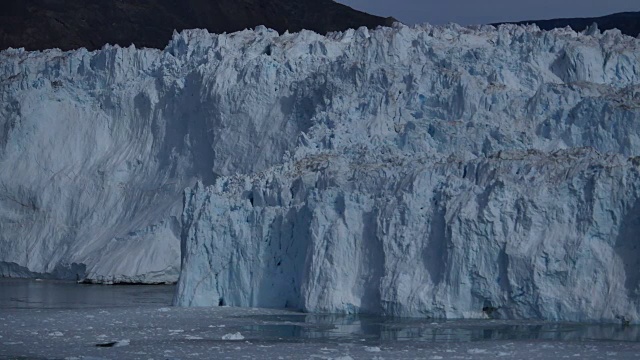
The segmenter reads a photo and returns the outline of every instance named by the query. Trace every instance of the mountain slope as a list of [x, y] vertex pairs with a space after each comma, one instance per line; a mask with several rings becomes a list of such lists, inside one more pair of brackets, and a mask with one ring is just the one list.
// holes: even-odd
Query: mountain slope
[[97, 49], [108, 43], [128, 46], [133, 43], [138, 47], [164, 48], [170, 39], [173, 31], [194, 28], [203, 28], [215, 33], [231, 32], [263, 25], [281, 32], [307, 29], [322, 33], [366, 26], [371, 28], [381, 25], [390, 25], [394, 19], [387, 19], [360, 12], [330, 0], [131, 0], [124, 1], [112, 0], [88, 0], [78, 1], [56, 0], [6, 0], [0, 6], [0, 49], [23, 47], [28, 50], [39, 50], [54, 48], [66, 50], [84, 47], [90, 50]]
[[624, 34], [631, 36], [636, 37], [640, 34], [640, 12], [623, 12], [600, 17], [588, 18], [568, 18], [544, 20], [535, 20], [516, 22], [513, 23], [522, 25], [531, 24], [535, 24], [543, 30], [550, 30], [556, 28], [563, 28], [569, 26], [576, 31], [582, 31], [594, 23], [598, 24], [599, 29], [603, 31], [617, 28]]

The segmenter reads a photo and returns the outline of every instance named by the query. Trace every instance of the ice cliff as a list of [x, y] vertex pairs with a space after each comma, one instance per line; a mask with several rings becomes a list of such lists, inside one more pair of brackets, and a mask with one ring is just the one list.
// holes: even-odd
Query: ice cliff
[[[187, 306], [227, 305], [294, 308], [314, 312], [370, 313], [405, 316], [535, 318], [562, 320], [640, 321], [640, 195], [640, 77], [638, 40], [615, 32], [557, 30], [545, 33], [534, 27], [469, 28], [424, 26], [412, 28], [400, 26], [370, 32], [362, 29], [321, 38], [306, 33], [272, 38], [262, 53], [244, 53], [257, 60], [250, 66], [257, 82], [245, 90], [252, 94], [262, 88], [251, 109], [260, 112], [264, 104], [286, 100], [281, 89], [296, 89], [305, 93], [300, 113], [288, 119], [301, 131], [280, 164], [249, 173], [218, 177], [212, 187], [199, 184], [186, 191], [182, 219], [182, 270], [175, 303]], [[282, 119], [263, 115], [261, 124], [277, 132], [283, 127]]]
[[[211, 185], [218, 176], [257, 171], [282, 161], [283, 154], [294, 149], [299, 132], [308, 131], [315, 98], [306, 85], [308, 72], [322, 64], [310, 64], [307, 68], [284, 73], [264, 54], [278, 33], [261, 29], [217, 36], [198, 30], [177, 34], [165, 50], [107, 47], [97, 52], [48, 50], [43, 52], [0, 51], [0, 276], [48, 276], [102, 282], [177, 282], [180, 265], [180, 220], [183, 190], [197, 179]], [[307, 32], [287, 38], [313, 42], [322, 39], [318, 35]], [[276, 77], [286, 78], [287, 86], [277, 87]], [[308, 44], [300, 43], [295, 46], [306, 49]]]
[[604, 320], [637, 321], [640, 297], [638, 172], [640, 149], [640, 41], [613, 31], [580, 33], [513, 26], [468, 28], [399, 25], [370, 31], [365, 28], [321, 36], [311, 32], [279, 35], [264, 28], [215, 36], [199, 30], [177, 33], [165, 50], [106, 47], [101, 51], [46, 52], [3, 51], [0, 59], [0, 274], [81, 277], [94, 281], [159, 282], [175, 280], [183, 262], [175, 303], [187, 306], [227, 305], [285, 307], [314, 311], [446, 317], [528, 317], [565, 320]]

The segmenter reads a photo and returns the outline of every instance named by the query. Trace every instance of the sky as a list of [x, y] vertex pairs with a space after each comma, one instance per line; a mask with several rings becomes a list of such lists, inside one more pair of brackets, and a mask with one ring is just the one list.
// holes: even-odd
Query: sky
[[453, 22], [465, 25], [507, 21], [530, 20], [570, 17], [591, 17], [607, 15], [615, 12], [632, 11], [640, 11], [640, 0], [539, 0], [535, 1], [515, 0], [336, 0], [339, 2], [368, 13], [384, 16], [392, 16], [405, 23], [411, 24], [428, 22], [434, 24], [444, 24]]

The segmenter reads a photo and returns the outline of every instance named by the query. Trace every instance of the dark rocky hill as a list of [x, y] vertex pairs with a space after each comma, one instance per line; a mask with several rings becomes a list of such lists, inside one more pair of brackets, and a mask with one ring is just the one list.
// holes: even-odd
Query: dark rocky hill
[[99, 48], [107, 43], [127, 46], [133, 43], [138, 47], [164, 48], [170, 39], [174, 29], [206, 28], [213, 33], [230, 32], [263, 25], [281, 32], [288, 30], [292, 32], [307, 29], [321, 33], [365, 26], [373, 28], [379, 25], [390, 25], [395, 19], [373, 16], [353, 9], [330, 0], [2, 0], [0, 4], [0, 49], [24, 47], [28, 50], [40, 50], [50, 48], [73, 49], [85, 47], [91, 50]]
[[513, 22], [516, 24], [537, 24], [541, 29], [548, 30], [569, 26], [574, 30], [581, 31], [594, 23], [598, 23], [598, 27], [601, 31], [617, 28], [623, 33], [631, 36], [636, 37], [640, 34], [640, 12], [623, 12], [601, 17], [591, 18], [570, 18], [562, 19], [540, 20]]

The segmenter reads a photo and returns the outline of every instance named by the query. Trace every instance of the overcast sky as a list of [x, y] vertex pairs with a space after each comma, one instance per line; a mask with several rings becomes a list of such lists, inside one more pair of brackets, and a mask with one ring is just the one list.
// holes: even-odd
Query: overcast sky
[[640, 0], [539, 0], [535, 1], [517, 0], [336, 0], [356, 9], [381, 16], [392, 16], [401, 21], [410, 24], [428, 22], [434, 24], [440, 24], [453, 22], [465, 25], [506, 21], [529, 20], [569, 17], [589, 17], [607, 15], [611, 13], [626, 11], [640, 11]]

